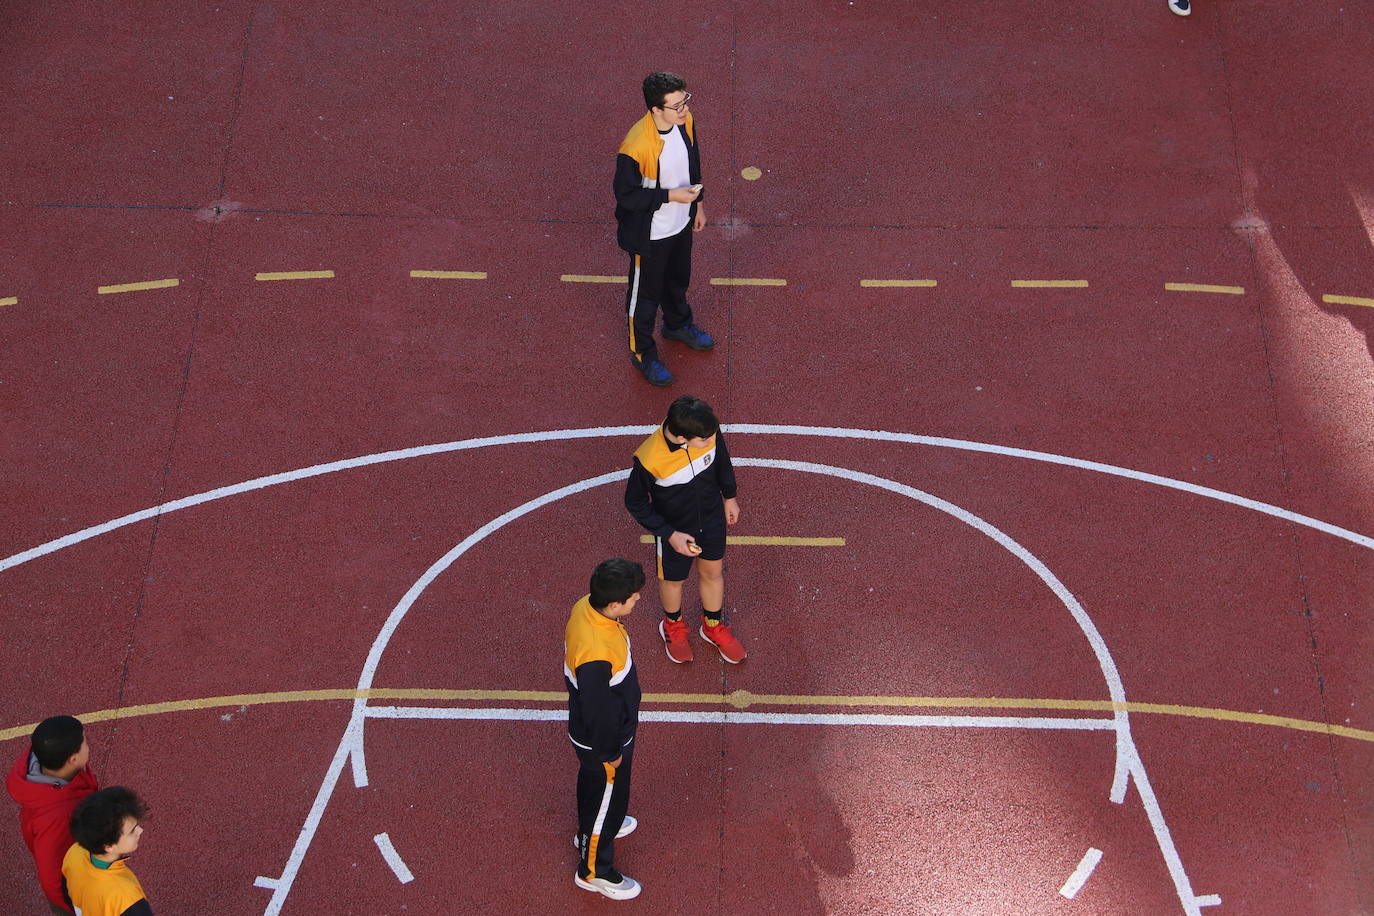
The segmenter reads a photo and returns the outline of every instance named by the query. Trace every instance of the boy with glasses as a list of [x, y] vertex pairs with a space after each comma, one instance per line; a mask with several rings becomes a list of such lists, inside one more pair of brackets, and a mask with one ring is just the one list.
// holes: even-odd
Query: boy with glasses
[[695, 124], [688, 105], [691, 96], [682, 77], [668, 72], [654, 72], [643, 80], [643, 95], [648, 111], [628, 132], [618, 151], [614, 184], [618, 245], [631, 255], [626, 306], [631, 361], [650, 384], [661, 387], [671, 384], [674, 378], [660, 359], [652, 336], [659, 307], [664, 312], [664, 338], [684, 343], [695, 350], [709, 350], [715, 345], [712, 337], [695, 325], [686, 294], [690, 281], [693, 232], [701, 231], [707, 222], [701, 203], [701, 171]]

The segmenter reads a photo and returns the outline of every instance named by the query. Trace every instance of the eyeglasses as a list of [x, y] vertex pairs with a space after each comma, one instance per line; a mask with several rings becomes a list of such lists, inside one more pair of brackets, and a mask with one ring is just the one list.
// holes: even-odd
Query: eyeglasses
[[665, 110], [680, 111], [692, 99], [692, 95], [690, 92], [686, 92], [683, 100], [676, 105], [666, 105], [662, 106]]

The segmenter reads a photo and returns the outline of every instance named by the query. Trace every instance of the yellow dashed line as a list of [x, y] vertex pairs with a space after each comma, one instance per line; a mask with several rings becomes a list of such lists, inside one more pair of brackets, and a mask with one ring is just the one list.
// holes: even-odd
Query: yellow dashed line
[[1350, 305], [1368, 307], [1374, 307], [1374, 299], [1334, 295], [1322, 295], [1322, 302], [1330, 304]]
[[262, 281], [294, 280], [315, 279], [326, 279], [335, 278], [334, 270], [312, 270], [310, 271], [263, 272], [255, 274], [255, 280]]
[[711, 285], [730, 286], [770, 286], [779, 287], [788, 285], [786, 280], [777, 278], [730, 278], [714, 277], [709, 280]]
[[179, 285], [179, 279], [170, 278], [167, 279], [112, 285], [98, 287], [98, 294], [110, 294], [162, 288], [175, 287]]
[[1242, 295], [1245, 291], [1243, 287], [1234, 286], [1180, 283], [1170, 283], [1166, 282], [1163, 287], [1168, 291], [1187, 292], [1216, 293], [1236, 295]]
[[1085, 288], [1089, 286], [1088, 280], [1012, 280], [1010, 285], [1014, 288]]
[[0, 307], [7, 306], [17, 305], [20, 300], [16, 297], [5, 298], [0, 299]]
[[[843, 537], [802, 537], [780, 536], [727, 536], [727, 545], [754, 546], [844, 546], [846, 542]], [[646, 544], [653, 543], [655, 537], [651, 535], [640, 535], [640, 542]]]
[[628, 278], [624, 276], [580, 275], [572, 274], [564, 274], [560, 276], [560, 280], [564, 282], [589, 283], [612, 283], [627, 284]]
[[459, 279], [484, 280], [488, 277], [487, 272], [430, 270], [412, 270], [409, 275], [413, 278], [440, 279]]
[[[726, 705], [740, 709], [761, 705], [930, 708], [953, 708], [1125, 712], [1179, 716], [1292, 729], [1374, 743], [1374, 731], [1288, 717], [1215, 708], [1138, 702], [1116, 703], [1106, 700], [1077, 700], [1042, 698], [855, 696], [832, 695], [773, 695], [737, 690], [727, 695], [704, 693], [647, 693], [643, 698], [647, 703]], [[223, 696], [163, 702], [92, 712], [78, 716], [85, 724], [175, 712], [305, 701], [408, 700], [566, 702], [566, 693], [559, 691], [376, 688], [369, 690], [334, 689], [290, 691]], [[37, 722], [0, 730], [0, 742], [30, 735]]]
[[937, 281], [932, 279], [862, 279], [859, 284], [861, 287], [878, 288], [905, 287], [937, 287]]

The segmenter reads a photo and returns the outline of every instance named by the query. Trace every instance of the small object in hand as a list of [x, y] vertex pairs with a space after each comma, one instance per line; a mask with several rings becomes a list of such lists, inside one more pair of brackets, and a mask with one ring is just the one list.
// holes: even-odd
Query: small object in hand
[[692, 184], [691, 187], [692, 191], [698, 196], [701, 192], [703, 187], [702, 183]]
[[686, 545], [688, 552], [695, 555], [702, 552], [702, 548], [694, 541], [689, 541]]

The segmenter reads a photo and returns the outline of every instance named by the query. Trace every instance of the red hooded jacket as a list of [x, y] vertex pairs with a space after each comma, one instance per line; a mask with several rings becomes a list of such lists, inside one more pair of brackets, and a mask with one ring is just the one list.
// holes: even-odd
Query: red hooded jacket
[[72, 812], [81, 800], [99, 788], [95, 777], [88, 769], [78, 772], [66, 786], [59, 786], [29, 781], [28, 776], [32, 751], [28, 746], [7, 774], [6, 787], [9, 794], [21, 806], [20, 821], [23, 838], [34, 858], [41, 886], [49, 901], [58, 906], [70, 908], [64, 897], [61, 868], [64, 855], [73, 842], [69, 827]]

